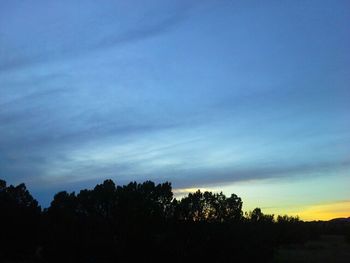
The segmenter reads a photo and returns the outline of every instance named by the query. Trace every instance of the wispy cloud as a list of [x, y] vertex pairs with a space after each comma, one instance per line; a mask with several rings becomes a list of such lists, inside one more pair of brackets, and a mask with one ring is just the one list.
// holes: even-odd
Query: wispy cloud
[[[242, 3], [220, 5], [213, 1], [203, 8], [203, 1], [125, 1], [97, 3], [93, 1], [62, 1], [49, 3], [39, 0], [34, 3], [25, 1], [2, 1], [0, 17], [0, 176], [11, 183], [26, 182], [36, 189], [61, 185], [79, 188], [110, 177], [121, 183], [136, 180], [172, 181], [177, 190], [270, 178], [292, 178], [296, 175], [315, 176], [336, 172], [349, 166], [346, 159], [349, 155], [348, 58], [348, 28], [344, 25], [347, 17], [340, 4], [320, 9], [316, 20], [309, 16], [315, 12], [307, 8], [302, 10], [291, 1], [287, 6], [278, 5], [273, 8], [251, 8]], [[297, 27], [295, 13], [303, 19], [302, 27]]]
[[[179, 24], [186, 19], [190, 12], [196, 5], [193, 3], [180, 2], [158, 10], [153, 6], [148, 6], [145, 12], [139, 13], [137, 17], [131, 17], [134, 21], [123, 24], [123, 19], [129, 19], [128, 17], [132, 12], [132, 10], [125, 10], [124, 14], [120, 13], [113, 15], [113, 9], [120, 10], [119, 6], [114, 7], [110, 10], [103, 8], [93, 16], [91, 14], [83, 20], [73, 17], [62, 17], [63, 20], [58, 23], [51, 21], [41, 21], [41, 30], [33, 29], [31, 42], [24, 42], [24, 39], [14, 45], [22, 48], [14, 48], [5, 43], [0, 42], [0, 50], [2, 57], [0, 64], [0, 72], [5, 72], [15, 69], [19, 69], [33, 65], [65, 59], [71, 58], [101, 49], [106, 49], [125, 44], [137, 42], [164, 34], [175, 28]], [[46, 35], [57, 35], [60, 37], [55, 37], [50, 40]], [[81, 38], [77, 39], [77, 35], [81, 35]], [[65, 10], [57, 10], [60, 12], [65, 12]], [[101, 18], [96, 20], [96, 15]]]

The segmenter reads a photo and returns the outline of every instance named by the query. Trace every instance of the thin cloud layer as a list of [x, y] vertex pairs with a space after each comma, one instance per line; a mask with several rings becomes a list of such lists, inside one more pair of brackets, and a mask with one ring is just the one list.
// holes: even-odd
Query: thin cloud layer
[[[34, 7], [28, 3], [20, 3], [18, 8], [15, 7], [16, 3], [7, 3], [8, 7], [20, 21], [4, 21], [4, 23], [9, 22], [8, 28], [3, 27], [4, 34], [10, 34], [9, 42], [4, 41], [1, 46], [3, 55], [0, 65], [0, 72], [5, 71], [19, 69], [37, 64], [72, 58], [76, 56], [124, 44], [130, 44], [166, 33], [184, 20], [195, 5], [184, 2], [180, 2], [176, 4], [168, 3], [169, 6], [162, 4], [163, 8], [157, 11], [157, 5], [137, 3], [134, 7], [128, 7], [132, 10], [125, 10], [128, 6], [122, 3], [106, 4], [90, 7], [97, 9], [92, 12], [71, 13], [71, 9], [78, 8], [77, 3], [66, 2], [65, 4], [49, 4], [44, 2], [38, 3]], [[16, 40], [16, 36], [11, 37], [9, 30], [20, 30], [25, 22], [20, 16], [24, 16], [35, 21], [28, 26], [31, 41], [30, 45], [23, 37]], [[44, 16], [35, 16], [37, 6], [41, 6], [43, 12], [49, 12]], [[81, 1], [80, 5], [85, 7], [85, 2]], [[53, 19], [48, 16], [55, 13]]]
[[109, 177], [120, 183], [136, 180], [172, 181], [175, 188], [195, 188], [271, 178], [289, 179], [297, 176], [314, 177], [337, 173], [345, 175], [349, 165], [350, 128], [348, 122], [350, 93], [348, 88], [350, 60], [348, 49], [350, 42], [346, 23], [348, 16], [342, 3], [329, 5], [315, 1], [305, 8], [291, 1], [286, 6], [267, 4], [262, 7], [257, 3], [204, 2], [200, 4], [189, 2], [153, 1], [149, 3], [124, 1], [98, 4], [93, 1], [74, 2], [66, 1], [51, 3], [40, 1], [35, 3], [4, 1], [0, 14], [0, 177], [11, 183], [25, 182], [38, 193], [42, 202], [47, 202], [49, 194], [60, 188], [78, 189], [90, 186]]

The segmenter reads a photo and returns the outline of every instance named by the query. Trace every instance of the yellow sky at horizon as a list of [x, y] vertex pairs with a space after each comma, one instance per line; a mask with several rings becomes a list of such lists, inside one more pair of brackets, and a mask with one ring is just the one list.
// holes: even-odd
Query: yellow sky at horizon
[[[263, 213], [267, 214], [297, 216], [302, 220], [306, 221], [321, 220], [329, 220], [335, 218], [350, 217], [350, 196], [347, 195], [345, 183], [342, 188], [338, 188], [338, 191], [343, 193], [343, 200], [332, 198], [333, 191], [325, 191], [327, 186], [326, 181], [331, 178], [324, 177], [322, 184], [314, 185], [314, 181], [284, 182], [273, 183], [269, 180], [252, 182], [248, 183], [241, 183], [218, 187], [202, 187], [192, 188], [174, 189], [174, 194], [177, 199], [185, 196], [189, 193], [194, 192], [198, 189], [202, 191], [223, 192], [228, 197], [233, 192], [243, 199], [243, 211], [250, 211], [257, 207], [261, 208]], [[290, 194], [289, 187], [299, 189], [298, 195]], [[332, 186], [334, 190], [336, 185]], [[328, 184], [328, 188], [332, 185]], [[333, 181], [333, 184], [337, 183]]]
[[322, 220], [328, 220], [336, 218], [345, 218], [350, 217], [350, 200], [345, 200], [343, 201], [333, 202], [331, 203], [319, 204], [307, 206], [301, 209], [302, 210], [298, 213], [297, 213], [300, 218], [305, 221]]

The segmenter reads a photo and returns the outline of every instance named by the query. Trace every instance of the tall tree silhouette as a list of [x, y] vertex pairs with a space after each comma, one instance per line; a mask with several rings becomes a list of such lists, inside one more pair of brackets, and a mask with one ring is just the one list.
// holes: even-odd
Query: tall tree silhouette
[[37, 261], [41, 259], [45, 262], [126, 262], [160, 260], [169, 259], [180, 262], [209, 260], [215, 262], [269, 262], [275, 249], [280, 245], [301, 242], [324, 233], [347, 233], [350, 229], [346, 223], [336, 224], [303, 223], [298, 217], [279, 216], [274, 221], [274, 215], [264, 214], [259, 207], [243, 215], [241, 198], [233, 193], [229, 198], [222, 193], [203, 192], [199, 190], [178, 200], [174, 199], [170, 182], [159, 184], [149, 181], [141, 183], [133, 182], [119, 187], [111, 180], [106, 180], [92, 189], [83, 189], [78, 194], [61, 191], [55, 195], [49, 207], [42, 212], [37, 202], [31, 195], [24, 184], [7, 186], [6, 181], [0, 180], [0, 218], [1, 232], [0, 261]]
[[187, 197], [181, 199], [177, 206], [177, 211], [176, 213], [180, 220], [199, 221], [215, 222], [234, 221], [238, 221], [242, 219], [243, 212], [242, 211], [242, 203], [241, 199], [237, 196], [233, 194], [228, 198], [222, 193], [215, 194], [207, 191], [203, 193], [199, 190], [194, 193], [189, 193]]
[[24, 258], [30, 258], [34, 256], [37, 245], [39, 241], [39, 230], [41, 209], [36, 200], [31, 195], [24, 184], [6, 186], [6, 182], [2, 180], [0, 182], [0, 209], [1, 213], [0, 220], [1, 229], [0, 242], [1, 243], [0, 250], [2, 257], [7, 258], [11, 257], [19, 259]]

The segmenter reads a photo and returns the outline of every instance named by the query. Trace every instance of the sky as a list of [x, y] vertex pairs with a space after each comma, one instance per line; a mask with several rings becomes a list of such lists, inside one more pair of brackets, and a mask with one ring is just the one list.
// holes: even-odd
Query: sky
[[93, 186], [110, 177], [119, 185], [134, 181], [171, 182], [177, 197], [197, 189], [235, 193], [242, 198], [245, 211], [259, 206], [266, 213], [298, 215], [304, 220], [325, 219], [350, 216], [350, 87], [350, 1], [317, 0], [303, 1], [237, 1], [231, 0], [175, 1], [165, 0], [85, 1], [0, 0], [0, 177], [10, 184], [24, 183], [43, 206], [49, 205], [54, 193], [61, 190], [76, 191]]

